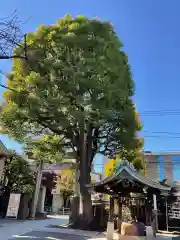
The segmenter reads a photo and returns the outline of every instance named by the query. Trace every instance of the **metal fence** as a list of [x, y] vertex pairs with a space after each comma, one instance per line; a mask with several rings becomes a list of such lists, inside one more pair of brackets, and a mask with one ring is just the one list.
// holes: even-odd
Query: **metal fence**
[[64, 207], [60, 209], [58, 213], [61, 215], [70, 215], [70, 208], [64, 208]]
[[52, 207], [46, 206], [45, 205], [44, 211], [49, 214], [52, 214], [53, 210], [52, 212]]
[[[70, 208], [65, 208], [63, 207], [59, 209], [57, 213], [56, 211], [57, 214], [64, 215], [69, 215], [70, 213]], [[46, 213], [51, 214], [53, 214], [54, 213], [52, 207], [45, 207], [45, 209], [44, 209]]]
[[173, 207], [173, 205], [168, 205], [168, 216], [167, 221], [166, 225], [167, 223], [167, 228], [171, 230], [171, 229], [175, 229], [173, 230], [178, 229], [179, 231], [180, 227], [180, 224], [179, 226], [180, 220], [180, 206], [177, 205], [180, 205], [179, 202], [177, 203], [175, 203]]

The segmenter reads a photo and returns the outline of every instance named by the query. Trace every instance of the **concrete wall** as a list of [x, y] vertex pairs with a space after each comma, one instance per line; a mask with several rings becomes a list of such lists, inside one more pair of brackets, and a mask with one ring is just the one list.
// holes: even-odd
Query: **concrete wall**
[[157, 171], [157, 160], [155, 155], [145, 155], [146, 166], [147, 170], [147, 178], [151, 179], [152, 180], [156, 180], [158, 176]]
[[169, 181], [173, 181], [173, 168], [172, 170], [173, 166], [172, 159], [170, 155], [166, 155], [162, 157], [164, 157], [164, 172], [165, 178]]
[[[162, 168], [162, 163], [160, 164], [159, 159], [156, 158], [159, 157], [163, 158], [164, 172], [164, 178], [165, 178], [170, 182], [172, 182], [174, 180], [173, 177], [173, 164], [172, 157], [175, 156], [180, 156], [180, 153], [168, 153], [164, 152], [162, 153], [145, 153], [144, 156], [146, 162], [147, 172], [148, 178], [156, 180], [159, 180], [158, 171], [161, 169], [157, 169], [161, 167], [159, 166], [158, 168], [158, 165], [161, 165]], [[179, 178], [180, 180], [180, 177]]]

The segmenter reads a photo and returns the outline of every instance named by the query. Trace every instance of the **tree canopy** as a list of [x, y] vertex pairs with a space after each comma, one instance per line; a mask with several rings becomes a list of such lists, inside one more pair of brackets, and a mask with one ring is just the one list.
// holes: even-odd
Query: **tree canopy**
[[[58, 156], [69, 151], [73, 151], [79, 165], [80, 173], [80, 182], [81, 194], [87, 193], [85, 184], [90, 182], [90, 176], [91, 164], [96, 153], [100, 153], [112, 157], [119, 153], [122, 157], [133, 161], [136, 157], [137, 150], [142, 146], [142, 141], [138, 138], [137, 133], [141, 127], [132, 98], [134, 94], [134, 84], [127, 56], [123, 50], [123, 45], [116, 34], [111, 24], [107, 22], [102, 22], [97, 19], [88, 19], [82, 16], [78, 16], [73, 19], [70, 15], [66, 15], [65, 17], [57, 21], [55, 25], [40, 25], [36, 32], [26, 34], [26, 39], [28, 46], [27, 59], [13, 59], [12, 71], [8, 75], [7, 90], [4, 94], [3, 101], [1, 105], [0, 120], [4, 132], [14, 139], [23, 143], [31, 147], [34, 152], [39, 154], [47, 153], [49, 159], [53, 156]], [[18, 47], [13, 51], [17, 55], [21, 55], [22, 47]]]

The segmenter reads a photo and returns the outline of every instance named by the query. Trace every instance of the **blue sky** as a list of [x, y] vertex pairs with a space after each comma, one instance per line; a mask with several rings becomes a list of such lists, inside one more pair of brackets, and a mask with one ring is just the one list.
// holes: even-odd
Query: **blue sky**
[[[62, 17], [67, 13], [74, 15], [81, 14], [90, 17], [98, 17], [103, 20], [109, 20], [114, 26], [120, 38], [124, 43], [124, 48], [128, 55], [136, 87], [135, 101], [139, 112], [142, 113], [146, 111], [157, 110], [175, 109], [176, 110], [180, 109], [180, 53], [180, 29], [179, 25], [180, 21], [180, 0], [169, 0], [116, 0], [112, 1], [106, 0], [89, 0], [63, 1], [53, 0], [49, 1], [35, 0], [28, 1], [22, 0], [7, 0], [1, 2], [0, 16], [4, 17], [10, 15], [16, 8], [22, 21], [30, 20], [22, 26], [23, 32], [34, 31], [39, 24], [51, 24], [55, 23], [57, 19]], [[140, 116], [144, 127], [142, 133], [145, 137], [145, 149], [156, 151], [176, 151], [180, 150], [180, 115], [177, 111], [176, 115], [171, 115], [161, 114], [161, 116]], [[7, 147], [20, 150], [20, 146], [7, 138], [5, 135], [0, 137]], [[4, 72], [10, 69], [10, 62], [1, 60], [0, 67]], [[179, 133], [179, 135], [156, 133], [153, 132], [164, 132]]]

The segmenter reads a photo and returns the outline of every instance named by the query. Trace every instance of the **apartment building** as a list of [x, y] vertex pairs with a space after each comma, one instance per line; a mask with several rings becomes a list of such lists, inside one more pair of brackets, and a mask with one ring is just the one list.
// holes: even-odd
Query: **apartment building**
[[166, 179], [171, 182], [174, 182], [180, 180], [180, 152], [158, 152], [160, 153], [155, 152], [145, 151], [144, 153], [144, 157], [146, 162], [146, 166], [147, 170], [146, 169], [147, 175], [147, 177], [154, 180], [161, 180]]

